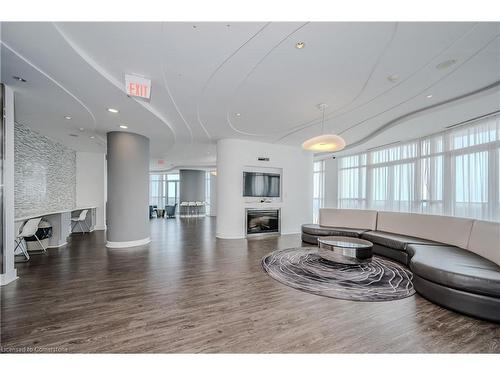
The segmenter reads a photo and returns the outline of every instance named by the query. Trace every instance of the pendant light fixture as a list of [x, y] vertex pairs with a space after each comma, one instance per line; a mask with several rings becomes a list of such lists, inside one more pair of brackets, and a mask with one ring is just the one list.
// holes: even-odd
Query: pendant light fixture
[[344, 139], [338, 135], [332, 134], [326, 134], [324, 128], [325, 109], [328, 107], [327, 104], [322, 103], [318, 104], [318, 108], [323, 111], [322, 122], [322, 126], [321, 135], [311, 138], [306, 141], [302, 144], [303, 149], [311, 151], [320, 152], [333, 152], [340, 151], [345, 148], [346, 144]]

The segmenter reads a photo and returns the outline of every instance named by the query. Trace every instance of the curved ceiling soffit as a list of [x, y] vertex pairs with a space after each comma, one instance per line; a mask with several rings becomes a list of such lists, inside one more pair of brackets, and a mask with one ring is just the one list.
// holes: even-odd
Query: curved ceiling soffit
[[[160, 64], [161, 64], [160, 68], [164, 85], [168, 95], [178, 114], [184, 123], [190, 135], [190, 143], [193, 144], [193, 132], [191, 127], [186, 120], [179, 108], [171, 92], [166, 75], [164, 67], [166, 66], [164, 56], [164, 51], [161, 51], [161, 59]], [[160, 39], [162, 40], [165, 33], [164, 30], [165, 22], [162, 22], [161, 27], [161, 32]]]
[[[115, 78], [100, 65], [92, 59], [89, 55], [64, 33], [57, 24], [53, 22], [52, 25], [60, 35], [73, 50], [91, 67], [103, 77], [116, 87], [123, 94], [123, 84]], [[143, 102], [138, 100], [133, 97], [129, 97], [135, 102], [139, 104], [165, 124], [168, 128], [172, 132], [174, 144], [176, 140], [176, 135], [175, 130], [165, 118], [152, 106], [148, 103]]]
[[[351, 113], [373, 102], [411, 79], [423, 70], [430, 66], [433, 62], [448, 51], [477, 28], [478, 22], [469, 29], [450, 43], [450, 44], [433, 56], [427, 61], [404, 79], [393, 85], [379, 94], [360, 104], [348, 110], [338, 113], [339, 109], [331, 112], [325, 116], [325, 121], [330, 121], [343, 115]], [[297, 126], [284, 135], [272, 142], [277, 143], [290, 136], [307, 128], [315, 126], [321, 123], [321, 116], [311, 121]]]
[[[94, 131], [96, 131], [97, 123], [96, 119], [93, 113], [85, 103], [55, 79], [48, 74], [14, 49], [6, 43], [4, 41], [0, 41], [0, 44], [6, 48], [20, 59], [37, 71], [51, 81], [73, 99], [80, 105], [81, 105], [90, 116], [93, 123]], [[98, 134], [96, 138], [104, 141]]]
[[418, 93], [403, 101], [391, 107], [390, 107], [379, 113], [371, 116], [348, 127], [338, 133], [340, 135], [361, 125], [401, 105], [405, 104], [410, 101], [426, 92], [440, 82], [452, 74], [465, 65], [484, 50], [491, 44], [497, 40], [500, 36], [500, 34], [498, 34], [494, 37], [472, 55], [461, 63], [454, 69], [453, 69], [436, 81], [430, 85], [426, 87]]
[[272, 23], [268, 22], [254, 34], [234, 51], [223, 60], [215, 69], [210, 75], [207, 80], [203, 86], [197, 101], [196, 111], [197, 115], [198, 122], [205, 132], [210, 140], [212, 139], [206, 128], [201, 120], [200, 111], [201, 102], [203, 98], [207, 88], [209, 84], [214, 77], [227, 62], [258, 35], [267, 27]]
[[[276, 44], [257, 62], [247, 74], [240, 82], [235, 88], [231, 97], [235, 97], [236, 93], [240, 90], [242, 86], [255, 71], [266, 58], [277, 48], [281, 45], [293, 35], [311, 22], [306, 22], [301, 25], [288, 34], [283, 38]], [[230, 119], [230, 107], [233, 105], [230, 102], [226, 107], [226, 120], [231, 129], [240, 134], [251, 136], [260, 136], [260, 134], [247, 132], [242, 131], [236, 128], [232, 123]]]
[[[387, 41], [382, 48], [380, 53], [379, 53], [375, 62], [369, 72], [367, 77], [359, 90], [348, 103], [340, 107], [329, 113], [330, 115], [349, 107], [351, 105], [363, 94], [381, 60], [391, 45], [397, 33], [398, 27], [398, 23], [395, 23], [392, 31]], [[306, 23], [288, 35], [271, 49], [254, 67], [238, 86], [233, 93], [232, 98], [235, 98], [237, 93], [248, 79], [250, 76], [264, 60], [271, 53], [298, 30], [307, 25]], [[242, 134], [254, 136], [267, 136], [282, 133], [282, 131], [274, 131], [264, 134], [250, 133], [239, 130], [232, 124], [230, 116], [231, 110], [229, 109], [230, 105], [228, 107], [226, 114], [226, 118], [232, 129]], [[316, 125], [318, 121], [321, 121], [322, 115], [310, 121], [292, 126], [292, 130], [298, 127], [302, 129], [308, 126]], [[310, 123], [311, 125], [303, 126]], [[281, 138], [280, 139], [286, 137], [286, 135]]]
[[418, 117], [441, 107], [445, 107], [452, 104], [456, 104], [462, 101], [469, 100], [474, 97], [478, 97], [486, 95], [497, 90], [500, 86], [500, 80], [481, 88], [453, 98], [418, 109], [398, 117], [386, 123], [361, 139], [346, 146], [344, 150], [348, 150], [361, 145], [372, 139], [374, 137], [379, 135], [401, 123]]
[[216, 163], [212, 163], [208, 162], [210, 163], [201, 163], [184, 165], [180, 165], [172, 166], [167, 168], [150, 170], [150, 174], [161, 173], [166, 173], [179, 170], [182, 169], [198, 169], [202, 168], [211, 169], [216, 169]]

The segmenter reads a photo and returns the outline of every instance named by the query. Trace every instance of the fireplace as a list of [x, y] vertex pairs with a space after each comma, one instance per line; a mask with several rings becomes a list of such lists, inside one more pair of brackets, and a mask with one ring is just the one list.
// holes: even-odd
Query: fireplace
[[247, 236], [259, 235], [272, 234], [280, 234], [280, 209], [246, 209], [246, 232]]

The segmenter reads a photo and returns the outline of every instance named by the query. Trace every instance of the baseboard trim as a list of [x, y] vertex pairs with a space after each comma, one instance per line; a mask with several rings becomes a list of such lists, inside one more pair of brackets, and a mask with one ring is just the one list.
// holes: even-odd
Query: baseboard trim
[[108, 241], [106, 243], [106, 247], [111, 248], [125, 248], [139, 246], [145, 245], [151, 242], [150, 236], [146, 238], [142, 239], [133, 241], [120, 241], [122, 242]]
[[19, 278], [17, 275], [17, 271], [18, 270], [14, 269], [9, 273], [5, 274], [0, 274], [0, 286], [3, 286], [8, 284], [18, 279]]
[[218, 234], [216, 234], [216, 238], [223, 239], [233, 240], [238, 239], [244, 239], [247, 237], [243, 236], [225, 236]]

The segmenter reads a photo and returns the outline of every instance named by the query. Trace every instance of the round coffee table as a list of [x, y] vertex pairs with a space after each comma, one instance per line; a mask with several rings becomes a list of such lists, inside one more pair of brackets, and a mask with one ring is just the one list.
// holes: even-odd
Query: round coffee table
[[353, 237], [334, 236], [318, 237], [319, 249], [319, 256], [326, 260], [338, 263], [352, 265], [370, 262], [372, 257], [372, 248], [373, 244], [369, 241]]

